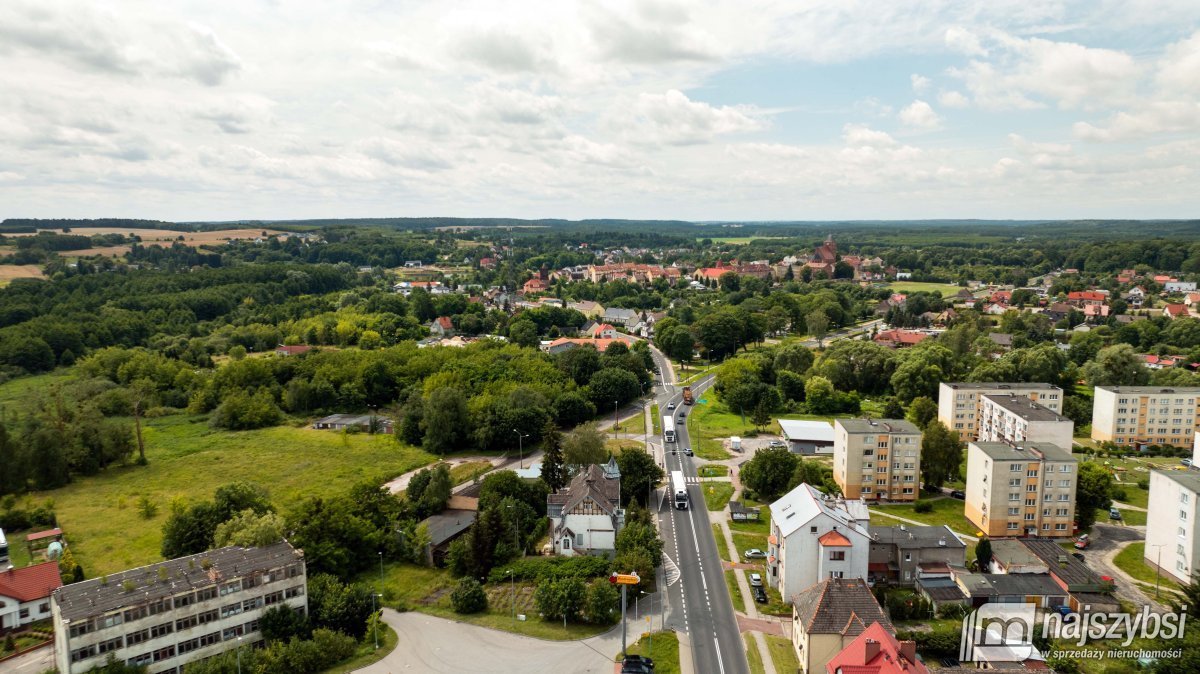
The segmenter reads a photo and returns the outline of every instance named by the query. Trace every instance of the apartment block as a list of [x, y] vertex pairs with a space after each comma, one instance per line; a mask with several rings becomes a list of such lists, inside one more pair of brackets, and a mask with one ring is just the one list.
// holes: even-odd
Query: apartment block
[[1092, 439], [1101, 442], [1112, 442], [1119, 445], [1168, 445], [1185, 448], [1192, 443], [1193, 433], [1200, 429], [1197, 402], [1200, 397], [1200, 387], [1118, 386], [1109, 387], [1097, 386], [1094, 391], [1094, 405], [1092, 425]]
[[905, 420], [887, 419], [836, 419], [834, 423], [834, 478], [847, 499], [862, 499], [868, 501], [915, 501], [919, 493], [920, 483], [920, 449], [922, 433], [916, 426]]
[[1145, 562], [1181, 584], [1188, 584], [1200, 567], [1200, 470], [1193, 469], [1186, 471], [1151, 471], [1148, 510], [1155, 515], [1147, 519], [1144, 557]]
[[967, 442], [979, 440], [979, 423], [982, 416], [982, 397], [986, 395], [1013, 395], [1024, 396], [1057, 414], [1062, 413], [1063, 393], [1061, 388], [1049, 384], [1037, 383], [970, 383], [957, 382], [939, 384], [938, 420], [948, 427], [958, 432], [961, 440]]
[[306, 571], [303, 554], [284, 541], [256, 548], [226, 547], [61, 587], [51, 595], [51, 612], [55, 627], [55, 664], [59, 674], [74, 674], [102, 666], [110, 655], [128, 665], [145, 666], [151, 674], [182, 671], [184, 665], [262, 640], [257, 621], [265, 611], [282, 604], [298, 612], [307, 612]]
[[978, 426], [978, 441], [983, 442], [1004, 442], [1009, 444], [1046, 443], [1066, 448], [1072, 447], [1074, 422], [1025, 396], [1010, 393], [1005, 395], [988, 394], [981, 396], [980, 415]]
[[968, 443], [965, 516], [989, 537], [1020, 536], [1070, 537], [1073, 529], [1078, 465], [1068, 449], [1047, 443], [1031, 443], [1017, 446], [996, 442], [972, 442]]

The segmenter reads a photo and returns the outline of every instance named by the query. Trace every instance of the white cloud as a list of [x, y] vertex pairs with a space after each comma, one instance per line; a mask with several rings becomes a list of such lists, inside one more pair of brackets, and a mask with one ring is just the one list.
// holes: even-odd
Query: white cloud
[[938, 95], [938, 103], [945, 107], [959, 109], [969, 107], [969, 99], [960, 92], [955, 90], [949, 90], [947, 91], [940, 91]]
[[941, 119], [927, 102], [918, 99], [914, 101], [899, 112], [899, 119], [906, 126], [915, 129], [933, 129], [940, 126]]
[[900, 145], [893, 137], [885, 132], [871, 129], [864, 125], [848, 124], [843, 127], [843, 139], [846, 145], [852, 147], [892, 147]]
[[1076, 137], [1083, 140], [1104, 142], [1130, 140], [1160, 133], [1196, 131], [1200, 129], [1200, 102], [1165, 101], [1149, 103], [1132, 112], [1117, 112], [1103, 127], [1086, 122], [1077, 122], [1072, 129]]
[[1200, 29], [1189, 37], [1169, 46], [1159, 64], [1156, 80], [1157, 85], [1165, 92], [1175, 95], [1200, 95]]
[[961, 27], [954, 26], [947, 29], [944, 34], [944, 43], [950, 50], [970, 56], [986, 56], [988, 52], [982, 46], [980, 39], [972, 32]]
[[614, 118], [616, 126], [638, 141], [674, 145], [687, 145], [709, 142], [719, 135], [750, 132], [764, 128], [765, 124], [759, 111], [749, 106], [713, 106], [704, 102], [691, 100], [688, 96], [677, 90], [670, 90], [663, 94], [641, 94], [630, 107], [619, 110]]
[[929, 90], [932, 84], [931, 79], [915, 73], [910, 75], [910, 81], [913, 91], [918, 94], [924, 93]]

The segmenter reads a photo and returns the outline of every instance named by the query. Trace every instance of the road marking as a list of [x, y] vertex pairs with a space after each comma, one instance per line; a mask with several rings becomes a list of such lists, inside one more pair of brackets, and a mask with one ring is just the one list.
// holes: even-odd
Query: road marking
[[666, 562], [666, 567], [665, 571], [666, 577], [666, 585], [669, 586], [673, 585], [681, 577], [681, 573], [678, 567], [669, 555], [664, 555]]
[[719, 641], [716, 637], [716, 633], [714, 631], [714, 638], [713, 642], [716, 650], [717, 658], [718, 663], [721, 674], [723, 674], [725, 670], [724, 670], [722, 658], [720, 649], [719, 645]]

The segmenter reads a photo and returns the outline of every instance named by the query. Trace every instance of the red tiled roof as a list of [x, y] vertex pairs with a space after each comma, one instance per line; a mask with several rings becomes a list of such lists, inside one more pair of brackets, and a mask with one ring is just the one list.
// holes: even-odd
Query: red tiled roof
[[1186, 306], [1181, 304], [1168, 304], [1164, 307], [1167, 313], [1173, 316], [1185, 316], [1188, 312]]
[[839, 532], [835, 531], [830, 531], [818, 538], [819, 544], [826, 547], [852, 547], [851, 541], [845, 536]]
[[29, 602], [49, 597], [53, 590], [62, 586], [57, 562], [52, 561], [27, 567], [0, 572], [0, 596], [10, 597], [20, 602]]
[[890, 631], [878, 622], [874, 622], [868, 627], [826, 664], [826, 672], [833, 674], [840, 672], [844, 674], [928, 674], [929, 671], [923, 663], [915, 657], [915, 646], [908, 641], [908, 654], [904, 654], [902, 645]]
[[453, 329], [453, 325], [450, 317], [446, 316], [441, 316], [436, 319], [437, 322], [443, 329], [448, 330]]
[[311, 350], [312, 347], [308, 345], [281, 345], [276, 348], [275, 352], [290, 355], [295, 355], [305, 353]]
[[53, 529], [32, 533], [26, 536], [26, 540], [30, 542], [46, 538], [50, 538], [62, 535], [63, 531], [59, 528], [55, 528]]
[[1107, 300], [1107, 294], [1097, 291], [1073, 291], [1068, 294], [1068, 299], [1073, 300], [1096, 301], [1100, 301], [1102, 302]]

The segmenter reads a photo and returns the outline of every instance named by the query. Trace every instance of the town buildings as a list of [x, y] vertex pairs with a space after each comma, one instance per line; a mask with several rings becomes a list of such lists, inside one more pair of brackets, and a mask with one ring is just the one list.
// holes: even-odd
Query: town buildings
[[1191, 582], [1195, 573], [1200, 570], [1200, 470], [1157, 470], [1151, 471], [1148, 510], [1152, 515], [1147, 518], [1144, 557], [1146, 563], [1177, 582], [1185, 585]]
[[1169, 445], [1177, 447], [1191, 446], [1193, 433], [1200, 428], [1197, 401], [1200, 396], [1200, 387], [1122, 386], [1099, 386], [1094, 389], [1092, 428], [1092, 439], [1098, 442], [1112, 442], [1118, 445]]
[[939, 385], [938, 412], [938, 420], [952, 430], [956, 430], [963, 441], [972, 441], [978, 439], [979, 426], [982, 410], [982, 396], [1011, 394], [1025, 397], [1056, 413], [1062, 413], [1063, 391], [1059, 387], [1042, 383], [984, 383], [944, 382]]
[[920, 460], [921, 430], [904, 419], [834, 419], [833, 477], [847, 499], [913, 501], [917, 499], [920, 483]]
[[804, 672], [820, 672], [873, 624], [878, 623], [886, 632], [893, 633], [894, 629], [886, 613], [880, 606], [864, 579], [827, 578], [796, 594], [793, 599], [792, 643]]
[[951, 567], [964, 567], [966, 546], [947, 526], [916, 526], [902, 524], [894, 526], [870, 526], [871, 541], [869, 549], [868, 580], [889, 582], [895, 584], [910, 586], [919, 579], [936, 577], [949, 578]]
[[5, 566], [0, 567], [0, 634], [51, 616], [50, 599], [51, 593], [62, 585], [57, 561], [50, 561], [21, 568], [14, 568], [8, 565], [6, 560]]
[[767, 584], [778, 588], [783, 597], [789, 597], [823, 579], [832, 578], [866, 578], [870, 538], [867, 528], [869, 517], [865, 503], [826, 495], [810, 485], [802, 484], [770, 505], [771, 517], [771, 534], [768, 539]]
[[1070, 537], [1074, 515], [1078, 463], [1069, 450], [1048, 443], [1031, 443], [1015, 446], [1003, 443], [979, 441], [968, 443], [965, 516], [989, 537], [1018, 536]]
[[1010, 444], [1035, 443], [1047, 443], [1066, 448], [1072, 447], [1074, 425], [1072, 421], [1022, 395], [1009, 393], [1004, 395], [990, 394], [981, 396], [978, 440], [982, 442], [1002, 442]]
[[588, 555], [611, 555], [615, 553], [615, 538], [624, 524], [625, 513], [620, 504], [620, 472], [613, 457], [605, 466], [591, 465], [574, 476], [568, 487], [547, 496], [547, 515], [550, 519], [550, 537], [556, 554], [567, 556]]
[[64, 586], [52, 593], [50, 606], [55, 628], [55, 664], [59, 674], [77, 674], [101, 665], [110, 654], [119, 662], [146, 667], [151, 674], [178, 670], [184, 665], [262, 640], [257, 620], [273, 606], [284, 605], [298, 612], [307, 612], [306, 572], [303, 553], [284, 541], [258, 548], [226, 547]]
[[825, 665], [826, 674], [928, 674], [929, 671], [916, 653], [916, 643], [912, 641], [899, 641], [890, 630], [878, 622], [873, 622]]

